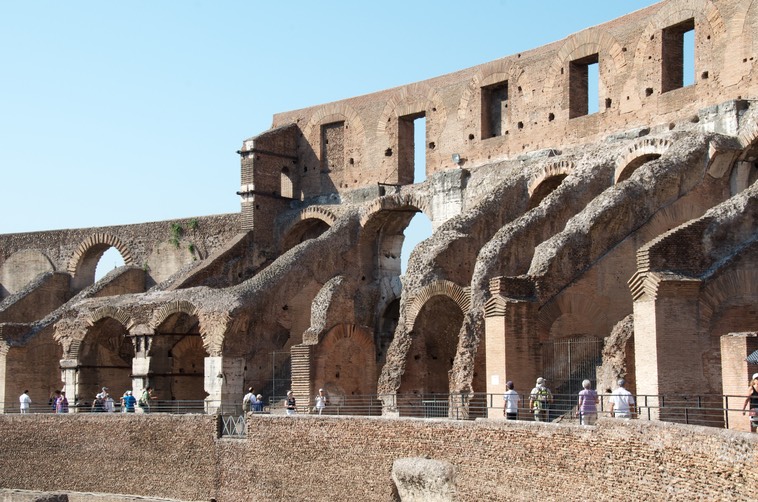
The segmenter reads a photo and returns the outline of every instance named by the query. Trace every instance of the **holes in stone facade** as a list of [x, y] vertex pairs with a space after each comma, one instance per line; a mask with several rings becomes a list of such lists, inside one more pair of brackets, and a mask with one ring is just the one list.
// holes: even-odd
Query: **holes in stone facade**
[[475, 136], [473, 134], [469, 134], [468, 139], [470, 140], [474, 140]]
[[605, 101], [605, 107], [606, 109], [610, 109], [612, 105], [612, 99], [610, 98], [606, 98]]
[[706, 80], [704, 79], [708, 79], [709, 75], [709, 72], [707, 71], [705, 71], [701, 73], [701, 79]]
[[554, 113], [549, 113], [548, 116], [548, 121], [551, 122], [555, 119], [555, 117]]
[[430, 142], [428, 146], [430, 147], [428, 148], [432, 150], [436, 148], [435, 142]]
[[[664, 29], [662, 33], [662, 55], [661, 59], [662, 77], [661, 86], [664, 93], [694, 83], [694, 58], [695, 28], [694, 19], [689, 19]], [[685, 77], [685, 68], [689, 74]], [[690, 65], [692, 67], [690, 76]]]
[[523, 122], [519, 121], [517, 125], [518, 129], [523, 129], [524, 125]]
[[385, 151], [385, 156], [389, 157], [393, 155], [393, 153], [392, 148], [387, 148]]
[[653, 93], [653, 88], [648, 87], [645, 91], [645, 95], [648, 97], [652, 95]]

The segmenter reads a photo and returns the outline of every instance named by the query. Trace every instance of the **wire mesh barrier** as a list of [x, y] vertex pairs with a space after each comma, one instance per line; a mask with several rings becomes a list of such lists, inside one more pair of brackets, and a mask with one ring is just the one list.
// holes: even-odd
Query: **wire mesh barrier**
[[[503, 398], [501, 394], [418, 394], [330, 396], [326, 406], [319, 414], [328, 416], [381, 416], [386, 401], [387, 411], [405, 417], [436, 419], [473, 420], [482, 417], [503, 417]], [[747, 397], [734, 395], [683, 395], [635, 395], [634, 418], [722, 428], [745, 428], [750, 418], [742, 411]], [[135, 407], [134, 413], [169, 414], [214, 414], [223, 418], [222, 435], [232, 437], [244, 436], [245, 413], [240, 402], [232, 404], [203, 400], [166, 401], [156, 399], [147, 407]], [[546, 422], [580, 422], [577, 407], [577, 394], [555, 394], [547, 407]], [[284, 397], [274, 396], [261, 411], [251, 412], [255, 414], [285, 414]], [[534, 420], [534, 414], [529, 408], [529, 393], [521, 393], [517, 420]], [[610, 394], [599, 394], [598, 416], [610, 416]], [[297, 408], [298, 414], [318, 414], [312, 399], [307, 402], [301, 398]], [[69, 413], [97, 413], [90, 403], [81, 402], [69, 406]], [[30, 414], [54, 413], [52, 406], [33, 402], [28, 410]], [[20, 413], [19, 401], [8, 401], [3, 404], [3, 413]], [[114, 413], [126, 413], [119, 403], [115, 403]]]
[[236, 438], [241, 438], [246, 436], [246, 422], [244, 414], [238, 415], [234, 414], [228, 415], [220, 414], [219, 418], [221, 425], [220, 429], [221, 437]]

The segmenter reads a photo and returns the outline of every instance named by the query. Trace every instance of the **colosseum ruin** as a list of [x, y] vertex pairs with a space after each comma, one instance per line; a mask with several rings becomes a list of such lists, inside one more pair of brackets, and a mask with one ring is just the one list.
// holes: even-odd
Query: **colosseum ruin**
[[[250, 385], [269, 397], [282, 397], [289, 387], [303, 404], [325, 387], [334, 403], [357, 403], [374, 411], [372, 423], [389, 443], [393, 434], [418, 434], [404, 417], [422, 417], [424, 396], [446, 395], [445, 414], [470, 420], [433, 422], [461, 446], [467, 425], [508, 442], [508, 430], [484, 418], [502, 417], [502, 394], [509, 379], [526, 393], [538, 376], [547, 376], [554, 394], [574, 394], [588, 377], [602, 392], [623, 376], [648, 408], [646, 418], [629, 427], [642, 434], [652, 426], [662, 436], [687, 435], [680, 411], [666, 409], [664, 396], [703, 395], [708, 409], [723, 407], [723, 396], [744, 395], [750, 375], [758, 369], [748, 358], [758, 347], [758, 0], [668, 0], [541, 47], [414, 84], [275, 115], [270, 129], [241, 142], [239, 213], [142, 224], [0, 235], [0, 404], [6, 411], [0, 429], [12, 436], [15, 426], [33, 435], [56, 425], [49, 415], [32, 426], [11, 415], [21, 389], [45, 398], [56, 387], [83, 401], [95, 395], [102, 384], [139, 393], [150, 384], [164, 401], [201, 401], [211, 410], [237, 405]], [[743, 441], [743, 454], [718, 477], [738, 500], [755, 486], [756, 444], [740, 411], [700, 412], [725, 442]], [[430, 219], [434, 233], [414, 249], [402, 275], [400, 256], [408, 223], [420, 212]], [[108, 248], [117, 248], [126, 265], [95, 281], [95, 266]], [[215, 489], [142, 493], [196, 500], [225, 496], [217, 481]], [[271, 436], [287, 435], [284, 419], [271, 414], [256, 423]], [[20, 474], [0, 483], [4, 488], [54, 489]], [[355, 424], [333, 418], [308, 424], [349, 429], [353, 441], [362, 434]], [[427, 179], [414, 183], [414, 151], [424, 151]], [[585, 430], [551, 429], [566, 444], [584, 441]], [[597, 426], [609, 441], [632, 434], [607, 421]], [[388, 500], [388, 489], [366, 483], [363, 499]], [[492, 499], [485, 480], [477, 479], [478, 488], [460, 500]], [[205, 429], [182, 418], [136, 416], [137, 421], [179, 420], [184, 427]], [[425, 118], [425, 143], [414, 143], [414, 128]], [[685, 61], [684, 37], [694, 40], [694, 61]], [[234, 478], [234, 469], [220, 472], [197, 464], [195, 470]], [[97, 436], [97, 418], [80, 417], [92, 435]], [[532, 423], [514, 425], [517, 434], [536, 431]], [[589, 75], [597, 75], [597, 96], [590, 94]], [[686, 65], [694, 65], [694, 82], [684, 81]], [[92, 489], [82, 473], [73, 488]], [[276, 487], [276, 474], [257, 472]], [[156, 432], [180, 425], [159, 422]], [[261, 499], [275, 500], [278, 486]], [[412, 457], [416, 451], [387, 449]]]

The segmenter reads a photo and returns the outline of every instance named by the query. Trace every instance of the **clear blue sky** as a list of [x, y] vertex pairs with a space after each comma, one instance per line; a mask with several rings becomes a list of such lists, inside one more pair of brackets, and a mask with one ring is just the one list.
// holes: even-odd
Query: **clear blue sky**
[[[496, 0], [475, 2], [402, 0], [362, 1], [137, 1], [123, 2], [1, 1], [0, 12], [0, 234], [147, 222], [239, 211], [239, 150], [243, 140], [267, 130], [275, 113], [331, 102], [435, 77], [528, 50], [653, 4], [656, 0], [544, 0], [540, 1]], [[422, 214], [412, 220], [403, 249], [403, 271], [412, 247], [432, 232], [428, 220]], [[124, 262], [113, 248], [99, 261], [97, 278]]]
[[2, 77], [0, 83], [0, 233], [115, 225], [239, 211], [239, 159], [235, 152], [244, 140], [269, 128], [274, 113], [330, 102], [430, 78], [533, 48], [654, 3], [650, 0], [442, 1], [217, 1], [122, 1], [5, 1], [0, 6], [0, 42]]

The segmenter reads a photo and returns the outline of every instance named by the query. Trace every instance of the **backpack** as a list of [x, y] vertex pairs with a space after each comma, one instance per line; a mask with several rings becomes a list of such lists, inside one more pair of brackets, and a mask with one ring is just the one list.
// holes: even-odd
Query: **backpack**
[[541, 386], [538, 390], [536, 394], [536, 398], [534, 401], [534, 405], [535, 409], [543, 409], [547, 408], [547, 404], [550, 396], [549, 390], [545, 387]]

